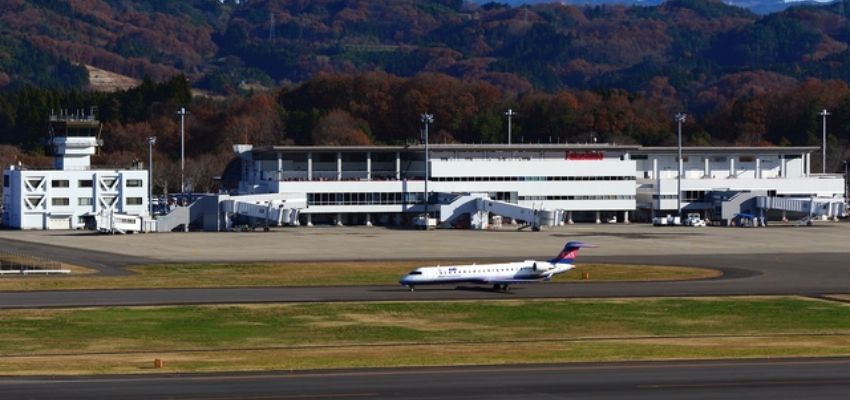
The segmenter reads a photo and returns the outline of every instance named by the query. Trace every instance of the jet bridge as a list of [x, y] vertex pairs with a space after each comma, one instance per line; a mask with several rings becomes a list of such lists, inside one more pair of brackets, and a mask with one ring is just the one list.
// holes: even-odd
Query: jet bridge
[[223, 217], [224, 230], [232, 230], [238, 220], [247, 220], [250, 227], [265, 226], [299, 225], [299, 218], [300, 210], [307, 207], [306, 195], [300, 194], [274, 193], [276, 194], [261, 194], [230, 196], [221, 196], [219, 200], [219, 210]]
[[475, 229], [487, 229], [489, 225], [489, 215], [492, 214], [521, 221], [537, 230], [542, 226], [555, 226], [557, 222], [563, 219], [563, 210], [548, 210], [540, 208], [531, 207], [490, 199], [486, 193], [472, 193], [458, 197], [448, 204], [440, 206], [440, 223], [446, 226], [462, 216], [468, 214], [470, 219], [470, 228]]
[[758, 196], [756, 200], [757, 207], [762, 213], [766, 210], [779, 210], [804, 214], [809, 218], [817, 218], [817, 217], [834, 219], [840, 217], [846, 217], [846, 206], [843, 199], [823, 198], [786, 198], [767, 196]]
[[102, 211], [95, 215], [95, 227], [98, 232], [102, 233], [121, 234], [145, 232], [145, 219], [140, 216], [114, 212], [113, 209], [108, 211]]

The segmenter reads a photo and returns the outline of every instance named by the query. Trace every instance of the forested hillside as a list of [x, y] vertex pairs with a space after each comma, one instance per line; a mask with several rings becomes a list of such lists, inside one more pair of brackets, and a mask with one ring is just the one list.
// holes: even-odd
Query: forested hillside
[[[850, 27], [840, 4], [793, 7], [779, 13], [762, 16], [712, 0], [673, 0], [654, 7], [599, 6], [587, 7], [540, 4], [516, 8], [496, 3], [477, 5], [459, 0], [251, 0], [238, 2], [211, 0], [12, 0], [0, 5], [0, 145], [0, 161], [21, 159], [33, 164], [43, 162], [46, 117], [51, 108], [86, 108], [95, 104], [105, 125], [102, 163], [124, 163], [147, 155], [146, 136], [159, 135], [156, 151], [163, 175], [156, 185], [169, 186], [168, 173], [180, 151], [175, 109], [186, 105], [191, 111], [188, 122], [189, 157], [200, 175], [194, 179], [200, 189], [208, 189], [234, 143], [359, 144], [417, 141], [419, 112], [435, 113], [433, 141], [494, 142], [504, 141], [506, 108], [515, 109], [514, 138], [524, 142], [605, 141], [651, 145], [674, 145], [673, 113], [684, 111], [690, 115], [684, 131], [687, 145], [820, 145], [820, 109], [830, 109], [828, 169], [840, 170], [850, 139]], [[84, 64], [145, 80], [139, 88], [108, 94], [89, 93]], [[191, 98], [192, 87], [208, 90], [220, 96]]]
[[401, 76], [412, 76], [423, 71], [441, 73], [467, 80], [482, 80], [512, 91], [575, 89], [623, 89], [632, 92], [653, 90], [652, 78], [665, 77], [681, 102], [692, 103], [704, 89], [735, 73], [769, 71], [793, 78], [850, 79], [850, 29], [840, 4], [795, 7], [780, 13], [763, 16], [713, 0], [674, 0], [652, 7], [599, 6], [587, 7], [541, 4], [518, 8], [491, 2], [481, 6], [459, 0], [288, 0], [249, 0], [240, 2], [212, 0], [165, 1], [161, 0], [11, 0], [0, 5], [1, 54], [19, 61], [0, 63], [6, 85], [17, 80], [42, 85], [44, 80], [55, 79], [53, 86], [79, 87], [84, 81], [28, 71], [43, 71], [46, 54], [138, 78], [167, 79], [179, 72], [189, 77], [194, 86], [235, 94], [242, 83], [257, 83], [269, 86], [302, 82], [320, 73], [352, 73], [378, 70]]

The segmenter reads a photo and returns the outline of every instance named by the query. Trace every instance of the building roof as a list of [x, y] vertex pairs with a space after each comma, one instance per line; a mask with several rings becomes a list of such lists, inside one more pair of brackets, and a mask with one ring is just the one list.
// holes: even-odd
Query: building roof
[[[815, 146], [789, 146], [785, 147], [749, 146], [719, 146], [715, 147], [703, 146], [697, 146], [687, 147], [683, 146], [681, 150], [685, 153], [709, 153], [713, 154], [734, 153], [769, 153], [778, 154], [801, 153], [810, 153], [821, 149]], [[633, 152], [638, 154], [661, 153], [677, 153], [678, 149], [676, 146], [667, 146], [663, 147], [639, 147]]]
[[[631, 151], [641, 148], [636, 145], [623, 145], [600, 143], [585, 144], [573, 143], [559, 144], [436, 144], [429, 144], [429, 150], [436, 151], [567, 151], [571, 150], [590, 151]], [[294, 153], [313, 152], [384, 152], [411, 151], [424, 151], [424, 145], [416, 144], [414, 145], [382, 145], [360, 146], [259, 146], [252, 148], [253, 153], [274, 152]]]
[[[603, 143], [561, 143], [558, 144], [429, 144], [430, 151], [617, 151], [637, 154], [666, 153], [675, 154], [679, 149], [675, 146], [668, 146], [646, 147], [635, 145], [623, 145]], [[424, 152], [424, 145], [415, 144], [413, 145], [380, 145], [358, 146], [290, 146], [270, 145], [253, 147], [252, 153], [273, 153], [277, 152], [288, 153], [323, 152], [359, 153], [368, 152]], [[684, 153], [720, 154], [731, 153], [757, 153], [788, 154], [811, 153], [821, 149], [816, 146], [761, 147], [751, 146], [720, 146], [716, 147], [702, 146], [682, 147]]]

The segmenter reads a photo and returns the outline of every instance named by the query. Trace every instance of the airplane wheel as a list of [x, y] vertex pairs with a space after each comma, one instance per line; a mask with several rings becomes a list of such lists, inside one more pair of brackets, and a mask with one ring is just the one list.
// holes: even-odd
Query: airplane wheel
[[412, 284], [410, 287], [409, 285], [409, 290], [410, 292], [414, 292], [415, 290], [414, 286]]

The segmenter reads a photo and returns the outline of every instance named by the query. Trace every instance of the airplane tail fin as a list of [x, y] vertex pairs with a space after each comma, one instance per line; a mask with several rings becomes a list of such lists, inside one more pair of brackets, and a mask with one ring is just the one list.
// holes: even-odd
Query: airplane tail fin
[[579, 249], [586, 247], [597, 247], [591, 244], [575, 241], [571, 241], [565, 244], [563, 249], [558, 256], [550, 260], [551, 264], [556, 264], [560, 263], [565, 264], [573, 264], [578, 255]]

